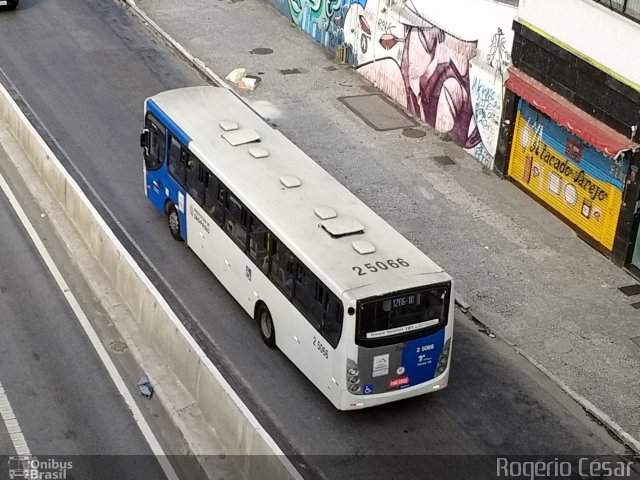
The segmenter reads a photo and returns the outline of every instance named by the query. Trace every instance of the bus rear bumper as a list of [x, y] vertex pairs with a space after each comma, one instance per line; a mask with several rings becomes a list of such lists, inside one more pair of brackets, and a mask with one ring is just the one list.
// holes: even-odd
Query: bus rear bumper
[[426, 394], [438, 391], [447, 387], [448, 383], [449, 369], [444, 374], [439, 376], [428, 382], [402, 389], [378, 394], [370, 394], [354, 395], [343, 390], [339, 408], [341, 410], [353, 410], [362, 409]]

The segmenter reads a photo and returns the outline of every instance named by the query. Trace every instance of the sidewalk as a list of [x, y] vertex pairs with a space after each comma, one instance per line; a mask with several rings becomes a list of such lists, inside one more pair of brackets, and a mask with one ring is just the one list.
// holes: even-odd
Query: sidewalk
[[[567, 387], [606, 415], [600, 419], [629, 435], [628, 441], [640, 453], [640, 338], [640, 313], [630, 305], [640, 298], [625, 295], [617, 289], [637, 282], [578, 238], [571, 229], [513, 185], [483, 171], [477, 160], [424, 124], [415, 128], [427, 132], [423, 138], [408, 138], [398, 130], [376, 132], [337, 99], [376, 91], [370, 83], [349, 67], [340, 67], [328, 52], [277, 11], [260, 0], [182, 0], [136, 0], [136, 5], [190, 53], [222, 78], [239, 66], [262, 79], [255, 91], [240, 94], [312, 158], [445, 269], [456, 279], [459, 294], [471, 305], [473, 315], [517, 346]], [[456, 163], [444, 166], [433, 157], [448, 156]], [[257, 48], [270, 48], [274, 53], [260, 55], [249, 52]]]

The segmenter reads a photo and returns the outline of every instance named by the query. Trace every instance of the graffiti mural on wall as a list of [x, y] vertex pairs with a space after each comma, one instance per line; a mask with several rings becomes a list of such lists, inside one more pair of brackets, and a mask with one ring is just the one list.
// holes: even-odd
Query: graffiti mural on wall
[[[502, 74], [494, 72], [488, 72], [472, 61], [472, 75], [470, 92], [472, 108], [475, 122], [482, 141], [475, 150], [474, 155], [484, 165], [491, 168], [493, 163], [493, 157], [497, 147], [499, 131], [499, 125], [502, 107]], [[481, 144], [483, 151], [479, 151]]]
[[337, 46], [345, 42], [344, 27], [344, 19], [351, 6], [355, 4], [359, 5], [364, 9], [366, 5], [366, 0], [351, 0], [347, 1], [339, 0], [288, 0], [289, 13], [292, 19], [297, 25], [314, 39], [328, 48], [335, 50]]
[[334, 49], [340, 44], [347, 44], [348, 60], [358, 71], [401, 105], [442, 133], [447, 133], [453, 141], [464, 148], [486, 166], [491, 168], [496, 150], [499, 120], [502, 104], [502, 71], [510, 61], [504, 36], [500, 28], [491, 39], [491, 45], [484, 60], [497, 75], [494, 79], [470, 68], [471, 61], [477, 54], [478, 39], [463, 39], [445, 30], [428, 19], [412, 0], [288, 0], [291, 17], [298, 26], [327, 48]]

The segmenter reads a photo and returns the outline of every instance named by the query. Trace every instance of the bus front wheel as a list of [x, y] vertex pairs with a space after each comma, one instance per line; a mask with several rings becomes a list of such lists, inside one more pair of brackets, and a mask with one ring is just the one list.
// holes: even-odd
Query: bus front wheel
[[273, 323], [271, 315], [267, 307], [262, 303], [257, 310], [257, 317], [259, 324], [260, 333], [263, 340], [265, 344], [271, 348], [275, 348], [276, 344], [275, 329]]
[[177, 210], [173, 204], [169, 203], [166, 208], [167, 219], [170, 232], [174, 239], [178, 241], [182, 241], [182, 237], [180, 231], [180, 222]]

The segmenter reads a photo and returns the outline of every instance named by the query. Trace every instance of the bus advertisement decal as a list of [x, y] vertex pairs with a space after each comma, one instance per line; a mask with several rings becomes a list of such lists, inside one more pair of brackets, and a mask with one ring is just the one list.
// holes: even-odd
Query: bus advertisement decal
[[431, 380], [434, 378], [438, 358], [443, 347], [445, 330], [441, 329], [440, 331], [432, 335], [413, 340], [406, 343], [406, 347], [402, 353], [402, 364], [405, 369], [406, 376], [411, 380], [410, 385], [416, 385]]

